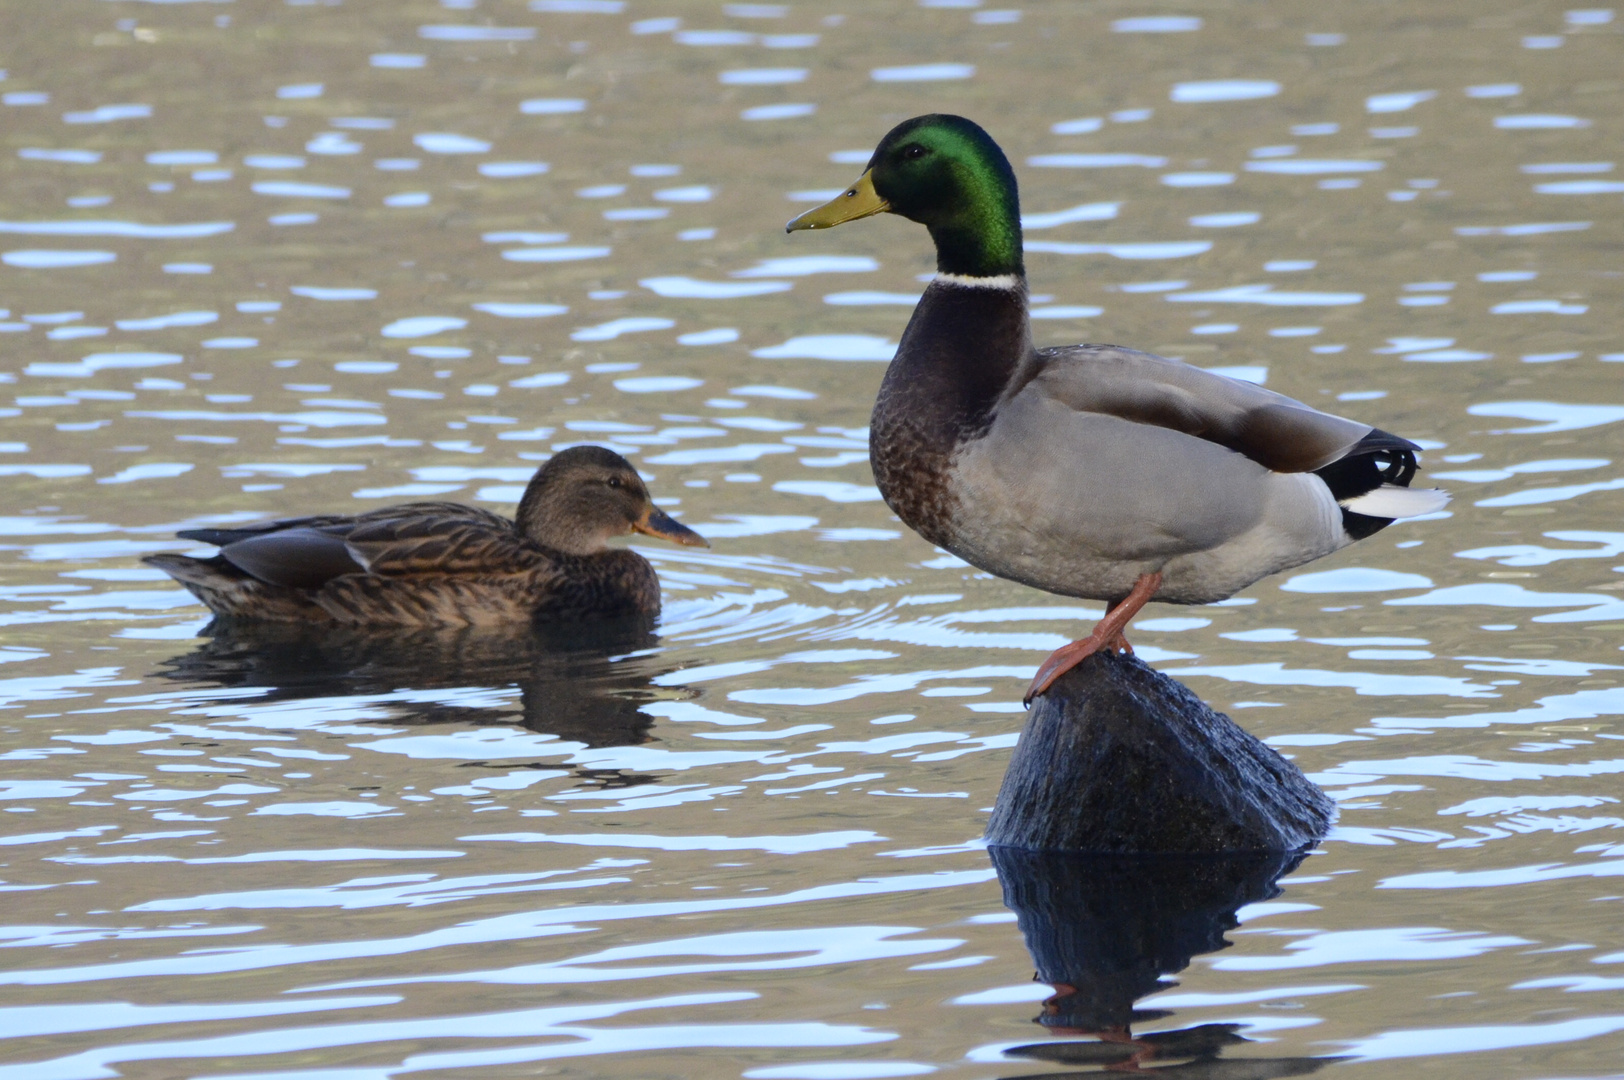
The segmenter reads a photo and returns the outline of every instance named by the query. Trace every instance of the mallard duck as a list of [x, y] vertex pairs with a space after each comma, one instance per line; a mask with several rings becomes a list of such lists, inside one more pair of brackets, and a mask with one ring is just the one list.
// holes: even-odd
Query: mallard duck
[[856, 184], [831, 201], [789, 221], [787, 231], [826, 228], [888, 211], [925, 225], [936, 245], [938, 271], [913, 312], [880, 388], [870, 423], [870, 459], [877, 486], [892, 510], [921, 536], [983, 570], [1057, 594], [1107, 602], [1107, 614], [1090, 635], [1056, 650], [1040, 667], [1026, 695], [1028, 703], [1080, 660], [1102, 649], [1131, 653], [1123, 629], [1148, 600], [1198, 605], [1222, 600], [1266, 576], [1324, 556], [1401, 518], [1433, 513], [1448, 501], [1442, 491], [1409, 488], [1417, 468], [1417, 444], [1363, 423], [1331, 415], [1257, 386], [1134, 349], [1101, 344], [1035, 349], [1030, 329], [1016, 178], [1007, 158], [984, 129], [962, 117], [937, 114], [908, 119], [885, 135]]
[[660, 605], [659, 581], [650, 563], [636, 552], [607, 546], [612, 537], [637, 532], [692, 546], [709, 546], [703, 538], [654, 506], [639, 473], [620, 455], [599, 446], [574, 446], [553, 456], [528, 483], [514, 519], [452, 502], [413, 502], [358, 514], [291, 518], [236, 527], [183, 530], [178, 537], [220, 546], [219, 553], [206, 559], [170, 553], [147, 556], [143, 561], [170, 574], [218, 616], [235, 619], [323, 622], [354, 626], [496, 625], [658, 613]]

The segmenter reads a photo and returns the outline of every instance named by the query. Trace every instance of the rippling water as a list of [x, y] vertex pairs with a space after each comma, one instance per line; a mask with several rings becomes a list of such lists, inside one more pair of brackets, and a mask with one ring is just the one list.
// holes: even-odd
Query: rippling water
[[[1605, 8], [1201, 3], [1179, 8], [927, 0], [854, 6], [559, 0], [14, 1], [0, 5], [0, 514], [5, 924], [0, 1077], [678, 1076], [802, 1080], [1059, 1075], [1170, 1062], [1200, 1076], [1298, 1075], [1324, 1065], [1353, 1075], [1533, 1078], [1615, 1075], [1624, 1052], [1624, 727], [1620, 203], [1620, 20]], [[924, 232], [896, 219], [787, 239], [781, 222], [850, 182], [890, 124], [923, 111], [962, 111], [990, 127], [1020, 171], [1040, 341], [1112, 340], [1179, 356], [1426, 441], [1429, 474], [1456, 493], [1452, 506], [1211, 608], [1153, 608], [1137, 625], [1142, 654], [1283, 750], [1341, 801], [1338, 832], [1273, 889], [1270, 867], [1146, 879], [1108, 869], [995, 868], [976, 842], [1021, 720], [1020, 693], [1037, 662], [1098, 612], [986, 577], [913, 537], [881, 504], [865, 465], [868, 404], [932, 258]], [[667, 589], [664, 621], [555, 644], [452, 634], [388, 641], [199, 635], [206, 613], [138, 556], [175, 547], [176, 528], [435, 495], [508, 508], [540, 459], [578, 440], [610, 444], [644, 469], [664, 506], [712, 539], [710, 552], [649, 547]], [[1020, 901], [1053, 871], [1087, 896], [1059, 914]], [[1053, 940], [1055, 925], [1094, 935], [1081, 963]]]

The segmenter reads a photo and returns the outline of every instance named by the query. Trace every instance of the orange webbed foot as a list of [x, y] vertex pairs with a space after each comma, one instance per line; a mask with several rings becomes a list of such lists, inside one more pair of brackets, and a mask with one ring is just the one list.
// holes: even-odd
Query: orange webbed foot
[[1053, 652], [1040, 666], [1023, 699], [1023, 705], [1029, 706], [1037, 696], [1047, 691], [1057, 679], [1089, 656], [1104, 649], [1123, 656], [1133, 656], [1133, 650], [1124, 633], [1126, 626], [1162, 584], [1162, 576], [1159, 572], [1140, 575], [1128, 596], [1111, 607], [1089, 636], [1070, 643]]

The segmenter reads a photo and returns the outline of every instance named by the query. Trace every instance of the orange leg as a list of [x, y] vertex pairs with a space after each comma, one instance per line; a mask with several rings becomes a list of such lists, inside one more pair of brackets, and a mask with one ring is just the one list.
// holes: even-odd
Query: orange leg
[[1049, 689], [1056, 680], [1087, 657], [1104, 648], [1126, 655], [1132, 655], [1132, 649], [1124, 635], [1125, 627], [1160, 587], [1163, 579], [1159, 571], [1140, 575], [1127, 597], [1111, 606], [1106, 615], [1096, 626], [1089, 636], [1066, 645], [1052, 653], [1039, 668], [1022, 702], [1029, 706], [1032, 700]]

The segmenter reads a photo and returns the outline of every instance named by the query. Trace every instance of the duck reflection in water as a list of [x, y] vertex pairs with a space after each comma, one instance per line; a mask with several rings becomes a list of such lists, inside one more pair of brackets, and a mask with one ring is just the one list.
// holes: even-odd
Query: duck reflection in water
[[[1309, 1074], [1337, 1058], [1219, 1058], [1225, 1047], [1248, 1043], [1237, 1023], [1217, 1023], [1135, 1036], [1130, 1025], [1165, 1019], [1168, 1011], [1134, 1009], [1136, 999], [1169, 988], [1163, 977], [1186, 968], [1195, 956], [1229, 947], [1223, 934], [1236, 926], [1239, 907], [1279, 895], [1277, 880], [1301, 862], [1302, 854], [1261, 854], [1226, 856], [1097, 856], [1028, 851], [996, 846], [988, 849], [1003, 888], [1005, 904], [1014, 911], [1037, 970], [1035, 978], [1056, 988], [1035, 1020], [1056, 1035], [1093, 1036], [1095, 1041], [1055, 1041], [1018, 1046], [1004, 1051], [1009, 1056], [1069, 1066], [1093, 1066], [1115, 1072], [1148, 1072], [1181, 1080], [1259, 1080]], [[1058, 1080], [1078, 1073], [1023, 1074], [1010, 1080]]]
[[219, 546], [211, 558], [159, 553], [143, 560], [168, 572], [216, 613], [207, 645], [166, 665], [168, 678], [267, 689], [264, 700], [375, 696], [401, 719], [489, 723], [494, 711], [492, 689], [518, 686], [524, 726], [592, 747], [644, 742], [651, 722], [638, 705], [651, 698], [653, 629], [660, 607], [660, 585], [653, 567], [638, 553], [608, 543], [633, 531], [690, 546], [709, 546], [704, 539], [657, 508], [636, 468], [609, 449], [583, 444], [558, 452], [531, 478], [513, 520], [474, 507], [439, 501], [402, 504], [357, 515], [325, 515], [181, 532], [181, 537]]
[[[446, 628], [411, 631], [214, 620], [202, 633], [209, 639], [194, 651], [164, 663], [158, 674], [173, 680], [255, 690], [255, 702], [370, 698], [390, 712], [392, 722], [487, 724], [515, 719], [526, 728], [590, 747], [632, 745], [649, 741], [652, 718], [639, 710], [644, 703], [673, 694], [650, 681], [670, 668], [659, 663], [652, 614], [572, 623], [506, 628]], [[513, 687], [519, 690], [517, 711], [500, 691]], [[594, 777], [619, 787], [631, 777]]]

